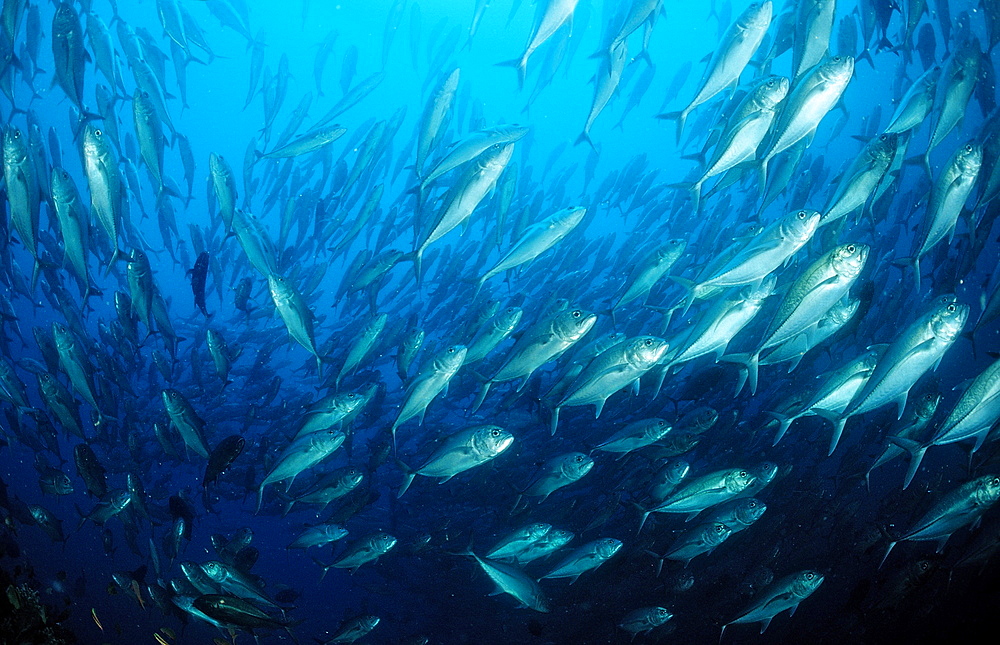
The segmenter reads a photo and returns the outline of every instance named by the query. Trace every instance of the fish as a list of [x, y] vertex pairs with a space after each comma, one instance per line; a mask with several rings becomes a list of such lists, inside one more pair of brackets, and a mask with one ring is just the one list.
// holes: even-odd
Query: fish
[[527, 575], [518, 566], [498, 561], [481, 559], [469, 550], [467, 553], [461, 554], [474, 558], [481, 569], [495, 584], [499, 592], [510, 595], [523, 606], [541, 613], [550, 613], [549, 601], [537, 581]]
[[939, 553], [953, 533], [960, 528], [976, 521], [1000, 498], [1000, 477], [993, 475], [983, 475], [960, 485], [943, 496], [920, 518], [906, 531], [892, 538], [880, 564], [884, 564], [890, 553], [898, 542], [903, 540], [924, 541], [937, 541]]
[[527, 63], [532, 54], [558, 31], [561, 26], [572, 18], [576, 9], [579, 0], [547, 0], [522, 55], [518, 58], [498, 63], [503, 66], [514, 67], [518, 73], [519, 87], [523, 87], [527, 71]]
[[493, 425], [485, 425], [470, 428], [460, 431], [445, 438], [429, 458], [419, 468], [413, 469], [400, 462], [406, 475], [397, 495], [398, 499], [406, 492], [417, 475], [442, 478], [441, 483], [449, 480], [456, 475], [494, 459], [513, 445], [514, 435], [503, 428]]
[[728, 87], [737, 85], [744, 69], [761, 44], [772, 20], [773, 12], [773, 3], [769, 0], [761, 2], [752, 2], [733, 22], [723, 36], [720, 45], [712, 54], [699, 88], [690, 103], [681, 111], [658, 115], [663, 119], [677, 120], [676, 141], [680, 141], [687, 118], [694, 109], [707, 102]]
[[804, 570], [779, 579], [764, 589], [760, 591], [756, 599], [734, 619], [723, 625], [722, 630], [723, 635], [728, 625], [758, 622], [761, 623], [761, 633], [765, 632], [774, 616], [786, 610], [793, 610], [803, 601], [814, 593], [826, 578], [822, 574], [813, 570]]
[[211, 314], [207, 311], [205, 297], [205, 292], [210, 258], [210, 254], [205, 250], [199, 254], [194, 267], [188, 270], [187, 274], [191, 280], [191, 286], [194, 297], [195, 304], [206, 318], [210, 318]]
[[599, 567], [619, 552], [623, 545], [621, 541], [614, 538], [600, 538], [576, 548], [551, 570], [539, 579], [570, 578], [570, 585], [574, 582], [585, 572]]
[[[771, 136], [763, 151], [758, 153], [761, 180], [759, 184], [763, 187], [766, 183], [768, 163], [777, 155], [805, 139], [807, 148], [820, 122], [837, 104], [852, 79], [854, 71], [854, 59], [849, 56], [834, 56], [823, 60], [797, 82], [785, 100], [783, 109], [774, 124]], [[832, 5], [832, 0], [821, 0]]]

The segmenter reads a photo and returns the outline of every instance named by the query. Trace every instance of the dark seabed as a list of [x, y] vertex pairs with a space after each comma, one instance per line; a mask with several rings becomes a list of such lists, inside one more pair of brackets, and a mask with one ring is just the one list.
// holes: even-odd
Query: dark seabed
[[981, 640], [1000, 602], [1000, 336], [1000, 121], [995, 83], [1000, 4], [994, 0], [370, 0], [1, 0], [0, 114], [3, 136], [0, 334], [0, 643], [654, 643], [803, 643], [933, 643]]

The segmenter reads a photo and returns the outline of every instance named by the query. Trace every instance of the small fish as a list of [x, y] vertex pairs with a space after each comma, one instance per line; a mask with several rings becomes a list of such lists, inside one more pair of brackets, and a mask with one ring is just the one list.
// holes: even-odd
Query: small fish
[[200, 253], [193, 268], [186, 272], [191, 278], [191, 285], [196, 305], [208, 319], [212, 316], [207, 310], [205, 302], [205, 290], [210, 257], [209, 253], [206, 251]]
[[96, 609], [92, 607], [91, 613], [93, 620], [102, 632], [103, 634], [104, 629], [102, 624], [99, 619], [96, 613]]

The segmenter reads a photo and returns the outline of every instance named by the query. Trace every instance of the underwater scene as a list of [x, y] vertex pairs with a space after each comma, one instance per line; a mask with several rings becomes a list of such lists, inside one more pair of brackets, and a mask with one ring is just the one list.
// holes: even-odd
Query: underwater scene
[[401, 644], [724, 643], [926, 643], [982, 641], [1000, 601], [1000, 122], [996, 91], [1000, 1], [968, 0], [2, 0], [0, 10], [0, 120], [3, 142], [0, 285], [0, 643], [384, 643]]

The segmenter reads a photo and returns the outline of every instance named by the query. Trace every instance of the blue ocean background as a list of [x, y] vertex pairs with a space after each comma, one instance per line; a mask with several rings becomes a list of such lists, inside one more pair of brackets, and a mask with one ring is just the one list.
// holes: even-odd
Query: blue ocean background
[[[974, 476], [1000, 472], [994, 441], [970, 456], [965, 444], [930, 448], [912, 485], [902, 491], [905, 458], [865, 475], [897, 418], [894, 405], [851, 419], [836, 452], [828, 457], [829, 424], [816, 416], [800, 420], [776, 447], [769, 412], [793, 389], [805, 387], [875, 344], [891, 342], [941, 294], [952, 293], [972, 310], [965, 331], [971, 331], [997, 285], [997, 229], [976, 230], [987, 241], [970, 264], [967, 220], [960, 220], [953, 243], [924, 257], [921, 288], [914, 290], [912, 269], [893, 264], [910, 255], [932, 183], [918, 162], [903, 165], [886, 218], [873, 225], [867, 212], [837, 236], [822, 229], [780, 272], [780, 286], [837, 243], [856, 241], [873, 246], [865, 272], [853, 291], [873, 295], [850, 331], [811, 351], [793, 373], [782, 365], [762, 367], [757, 393], [736, 393], [738, 367], [704, 358], [668, 374], [659, 396], [645, 377], [637, 395], [615, 393], [596, 420], [592, 407], [565, 408], [553, 437], [543, 397], [566, 365], [549, 363], [533, 375], [523, 398], [508, 398], [512, 385], [496, 384], [477, 415], [467, 413], [480, 388], [479, 375], [464, 369], [429, 407], [424, 423], [401, 426], [395, 453], [386, 454], [387, 434], [405, 394], [395, 363], [400, 339], [417, 322], [428, 336], [413, 369], [465, 335], [468, 324], [490, 299], [525, 308], [525, 322], [558, 297], [599, 315], [588, 342], [609, 331], [660, 336], [673, 343], [709, 306], [704, 302], [666, 317], [635, 302], [611, 316], [609, 306], [644, 253], [670, 238], [686, 239], [688, 251], [670, 275], [694, 278], [698, 269], [762, 226], [800, 208], [822, 210], [847, 165], [888, 122], [904, 89], [924, 71], [915, 44], [902, 41], [903, 14], [895, 12], [886, 35], [899, 51], [871, 49], [872, 64], [859, 60], [840, 104], [824, 118], [787, 190], [761, 211], [756, 179], [728, 187], [695, 213], [681, 184], [697, 176], [697, 152], [719, 113], [713, 102], [694, 109], [678, 145], [674, 122], [655, 117], [687, 106], [726, 28], [749, 2], [663, 2], [642, 60], [643, 28], [628, 36], [629, 58], [620, 87], [589, 133], [593, 146], [578, 140], [592, 103], [605, 35], [627, 2], [580, 0], [569, 29], [566, 55], [550, 83], [535, 91], [553, 41], [531, 55], [523, 88], [514, 69], [497, 64], [521, 56], [536, 19], [535, 5], [517, 0], [228, 1], [246, 8], [250, 33], [264, 45], [265, 78], [287, 60], [287, 90], [265, 144], [263, 96], [247, 101], [252, 49], [246, 37], [220, 24], [204, 1], [177, 1], [202, 28], [215, 56], [193, 47], [182, 91], [154, 1], [94, 0], [89, 8], [111, 26], [115, 19], [148, 31], [166, 54], [167, 108], [177, 131], [189, 139], [196, 167], [190, 201], [177, 144], [165, 150], [165, 172], [184, 194], [168, 197], [176, 214], [177, 236], [163, 240], [154, 183], [135, 154], [141, 194], [129, 194], [130, 218], [140, 237], [117, 242], [123, 251], [142, 246], [181, 340], [169, 383], [152, 364], [152, 350], [166, 351], [161, 334], [148, 335], [137, 347], [108, 345], [98, 328], [115, 320], [114, 292], [128, 290], [124, 259], [107, 272], [105, 250], [93, 243], [89, 271], [100, 293], [84, 301], [61, 257], [56, 268], [84, 326], [91, 362], [103, 351], [117, 363], [135, 392], [113, 386], [102, 392], [115, 414], [95, 427], [89, 406], [80, 399], [85, 431], [108, 475], [109, 489], [125, 488], [127, 472], [139, 473], [152, 521], [132, 516], [138, 536], [130, 546], [121, 518], [77, 526], [94, 504], [72, 462], [77, 438], [58, 428], [58, 454], [25, 443], [36, 422], [6, 401], [0, 467], [9, 500], [42, 505], [63, 522], [64, 544], [5, 508], [4, 542], [19, 546], [0, 557], [0, 566], [16, 583], [28, 582], [80, 643], [147, 643], [165, 626], [183, 643], [203, 643], [224, 635], [206, 623], [165, 614], [143, 593], [144, 607], [112, 575], [145, 568], [143, 585], [182, 576], [177, 563], [218, 559], [210, 538], [250, 527], [267, 593], [298, 592], [286, 608], [299, 642], [327, 641], [347, 619], [370, 613], [381, 621], [361, 642], [500, 643], [626, 643], [632, 636], [617, 626], [633, 608], [663, 605], [674, 618], [634, 642], [712, 642], [762, 586], [757, 581], [809, 568], [823, 572], [826, 581], [790, 618], [783, 612], [761, 636], [757, 625], [730, 625], [723, 642], [931, 642], [971, 635], [988, 623], [997, 595], [995, 558], [970, 567], [956, 564], [974, 549], [997, 548], [999, 510], [988, 510], [980, 527], [959, 529], [939, 556], [930, 542], [900, 542], [880, 570], [887, 544], [940, 497]], [[414, 145], [421, 114], [442, 77], [458, 66], [462, 74], [446, 132], [431, 158], [473, 131], [515, 123], [530, 130], [514, 147], [517, 181], [502, 246], [489, 251], [500, 191], [494, 191], [478, 206], [464, 235], [458, 228], [431, 246], [419, 290], [409, 260], [393, 266], [374, 308], [390, 316], [382, 341], [340, 390], [378, 385], [378, 395], [351, 426], [349, 443], [295, 481], [299, 491], [319, 473], [349, 465], [365, 470], [365, 484], [321, 513], [304, 505], [283, 516], [282, 483], [268, 486], [263, 511], [255, 512], [259, 485], [311, 403], [334, 390], [328, 380], [373, 312], [366, 294], [335, 297], [348, 265], [363, 249], [413, 251]], [[769, 508], [760, 521], [686, 567], [668, 562], [657, 576], [657, 558], [691, 522], [662, 514], [638, 533], [643, 485], [657, 458], [593, 453], [597, 466], [584, 479], [515, 511], [520, 491], [539, 465], [560, 453], [591, 450], [629, 420], [657, 416], [673, 422], [699, 405], [716, 408], [720, 419], [687, 458], [694, 473], [774, 462], [780, 475], [759, 496]], [[553, 610], [542, 615], [499, 595], [465, 549], [481, 553], [507, 532], [533, 520], [575, 531], [574, 547], [604, 536], [623, 541], [621, 553], [576, 581], [542, 580]], [[290, 197], [298, 214], [276, 263], [307, 295], [324, 364], [321, 377], [309, 352], [289, 338], [261, 276], [248, 265], [209, 196], [209, 158], [214, 152], [233, 167], [241, 208], [255, 214], [275, 244]], [[12, 96], [0, 96], [0, 112], [6, 127], [28, 128], [25, 111], [60, 143], [63, 164], [90, 205], [71, 102], [52, 80], [52, 4], [33, 0], [44, 32], [33, 90], [11, 67]], [[4, 248], [20, 277], [4, 276], [3, 353], [27, 387], [31, 406], [45, 411], [32, 369], [46, 364], [32, 333], [68, 319], [30, 280], [33, 260], [14, 232]], [[381, 70], [385, 80], [336, 120], [348, 132], [318, 153], [330, 161], [302, 180], [312, 156], [254, 162], [258, 191], [246, 202], [244, 159], [249, 141], [266, 153], [305, 94], [314, 94], [302, 134], [353, 85]], [[160, 392], [169, 386], [183, 392], [206, 422], [209, 447], [236, 433], [247, 441], [243, 452], [212, 488], [210, 509], [202, 501], [205, 460], [190, 452], [180, 460], [164, 456], [152, 423], [168, 424]], [[433, 440], [475, 423], [496, 423], [515, 434], [514, 446], [494, 460], [441, 484], [422, 476], [397, 500], [402, 466], [420, 464]], [[993, 362], [999, 329], [993, 320], [951, 346], [937, 370], [922, 377], [909, 397], [935, 390], [944, 395], [932, 427], [951, 411], [964, 386]], [[531, 224], [569, 205], [588, 209], [582, 225], [535, 262], [474, 292], [478, 278], [510, 247], [519, 216]], [[934, 60], [943, 65], [957, 45], [944, 39], [940, 7], [947, 6], [953, 35], [962, 23], [986, 50], [992, 0], [936, 0], [921, 21], [935, 32]], [[337, 257], [309, 241], [314, 213], [345, 214], [339, 236], [378, 184], [385, 186], [379, 208], [358, 237]], [[935, 178], [960, 144], [982, 137], [997, 88], [978, 88], [959, 126], [930, 155]], [[373, 124], [401, 116], [400, 129], [347, 197], [337, 187]], [[399, 539], [392, 551], [355, 571], [322, 570], [351, 540], [382, 530]], [[190, 539], [172, 564], [163, 553], [171, 496], [182, 496], [197, 512]], [[303, 527], [324, 521], [341, 513], [349, 535], [329, 548], [286, 549]], [[226, 387], [216, 375], [204, 340], [209, 327], [240, 349]], [[75, 492], [54, 498], [38, 491], [37, 453], [72, 479]], [[205, 317], [195, 305], [188, 273], [202, 247], [212, 255]], [[648, 303], [670, 309], [685, 296], [680, 284], [665, 278], [653, 288]], [[232, 289], [247, 275], [254, 283], [249, 316], [235, 308]], [[761, 316], [738, 336], [729, 350], [748, 351], [768, 322]], [[135, 138], [130, 97], [116, 102], [121, 138]], [[92, 108], [95, 85], [108, 82], [87, 62], [84, 104]], [[927, 120], [913, 136], [907, 156], [922, 155], [930, 132]], [[334, 32], [337, 37], [321, 74], [316, 73], [316, 52]], [[916, 583], [905, 576], [922, 557], [933, 569]], [[54, 216], [42, 205], [41, 230], [58, 239]], [[857, 16], [855, 1], [839, 1], [836, 22]], [[770, 73], [789, 75], [789, 52], [771, 61]], [[776, 0], [767, 42], [774, 40], [784, 3]], [[260, 642], [290, 641], [282, 630], [261, 630]], [[282, 187], [270, 184], [288, 163], [295, 169]], [[993, 225], [993, 203], [981, 206], [976, 217]], [[473, 38], [469, 27], [479, 6], [486, 6]], [[356, 72], [345, 71], [345, 57], [356, 48]], [[744, 87], [762, 72], [749, 66], [741, 77]], [[560, 554], [529, 569], [540, 577]], [[150, 547], [157, 549], [163, 575], [155, 574]], [[998, 55], [987, 51], [980, 64], [994, 66]], [[128, 94], [135, 86], [121, 59]]]

